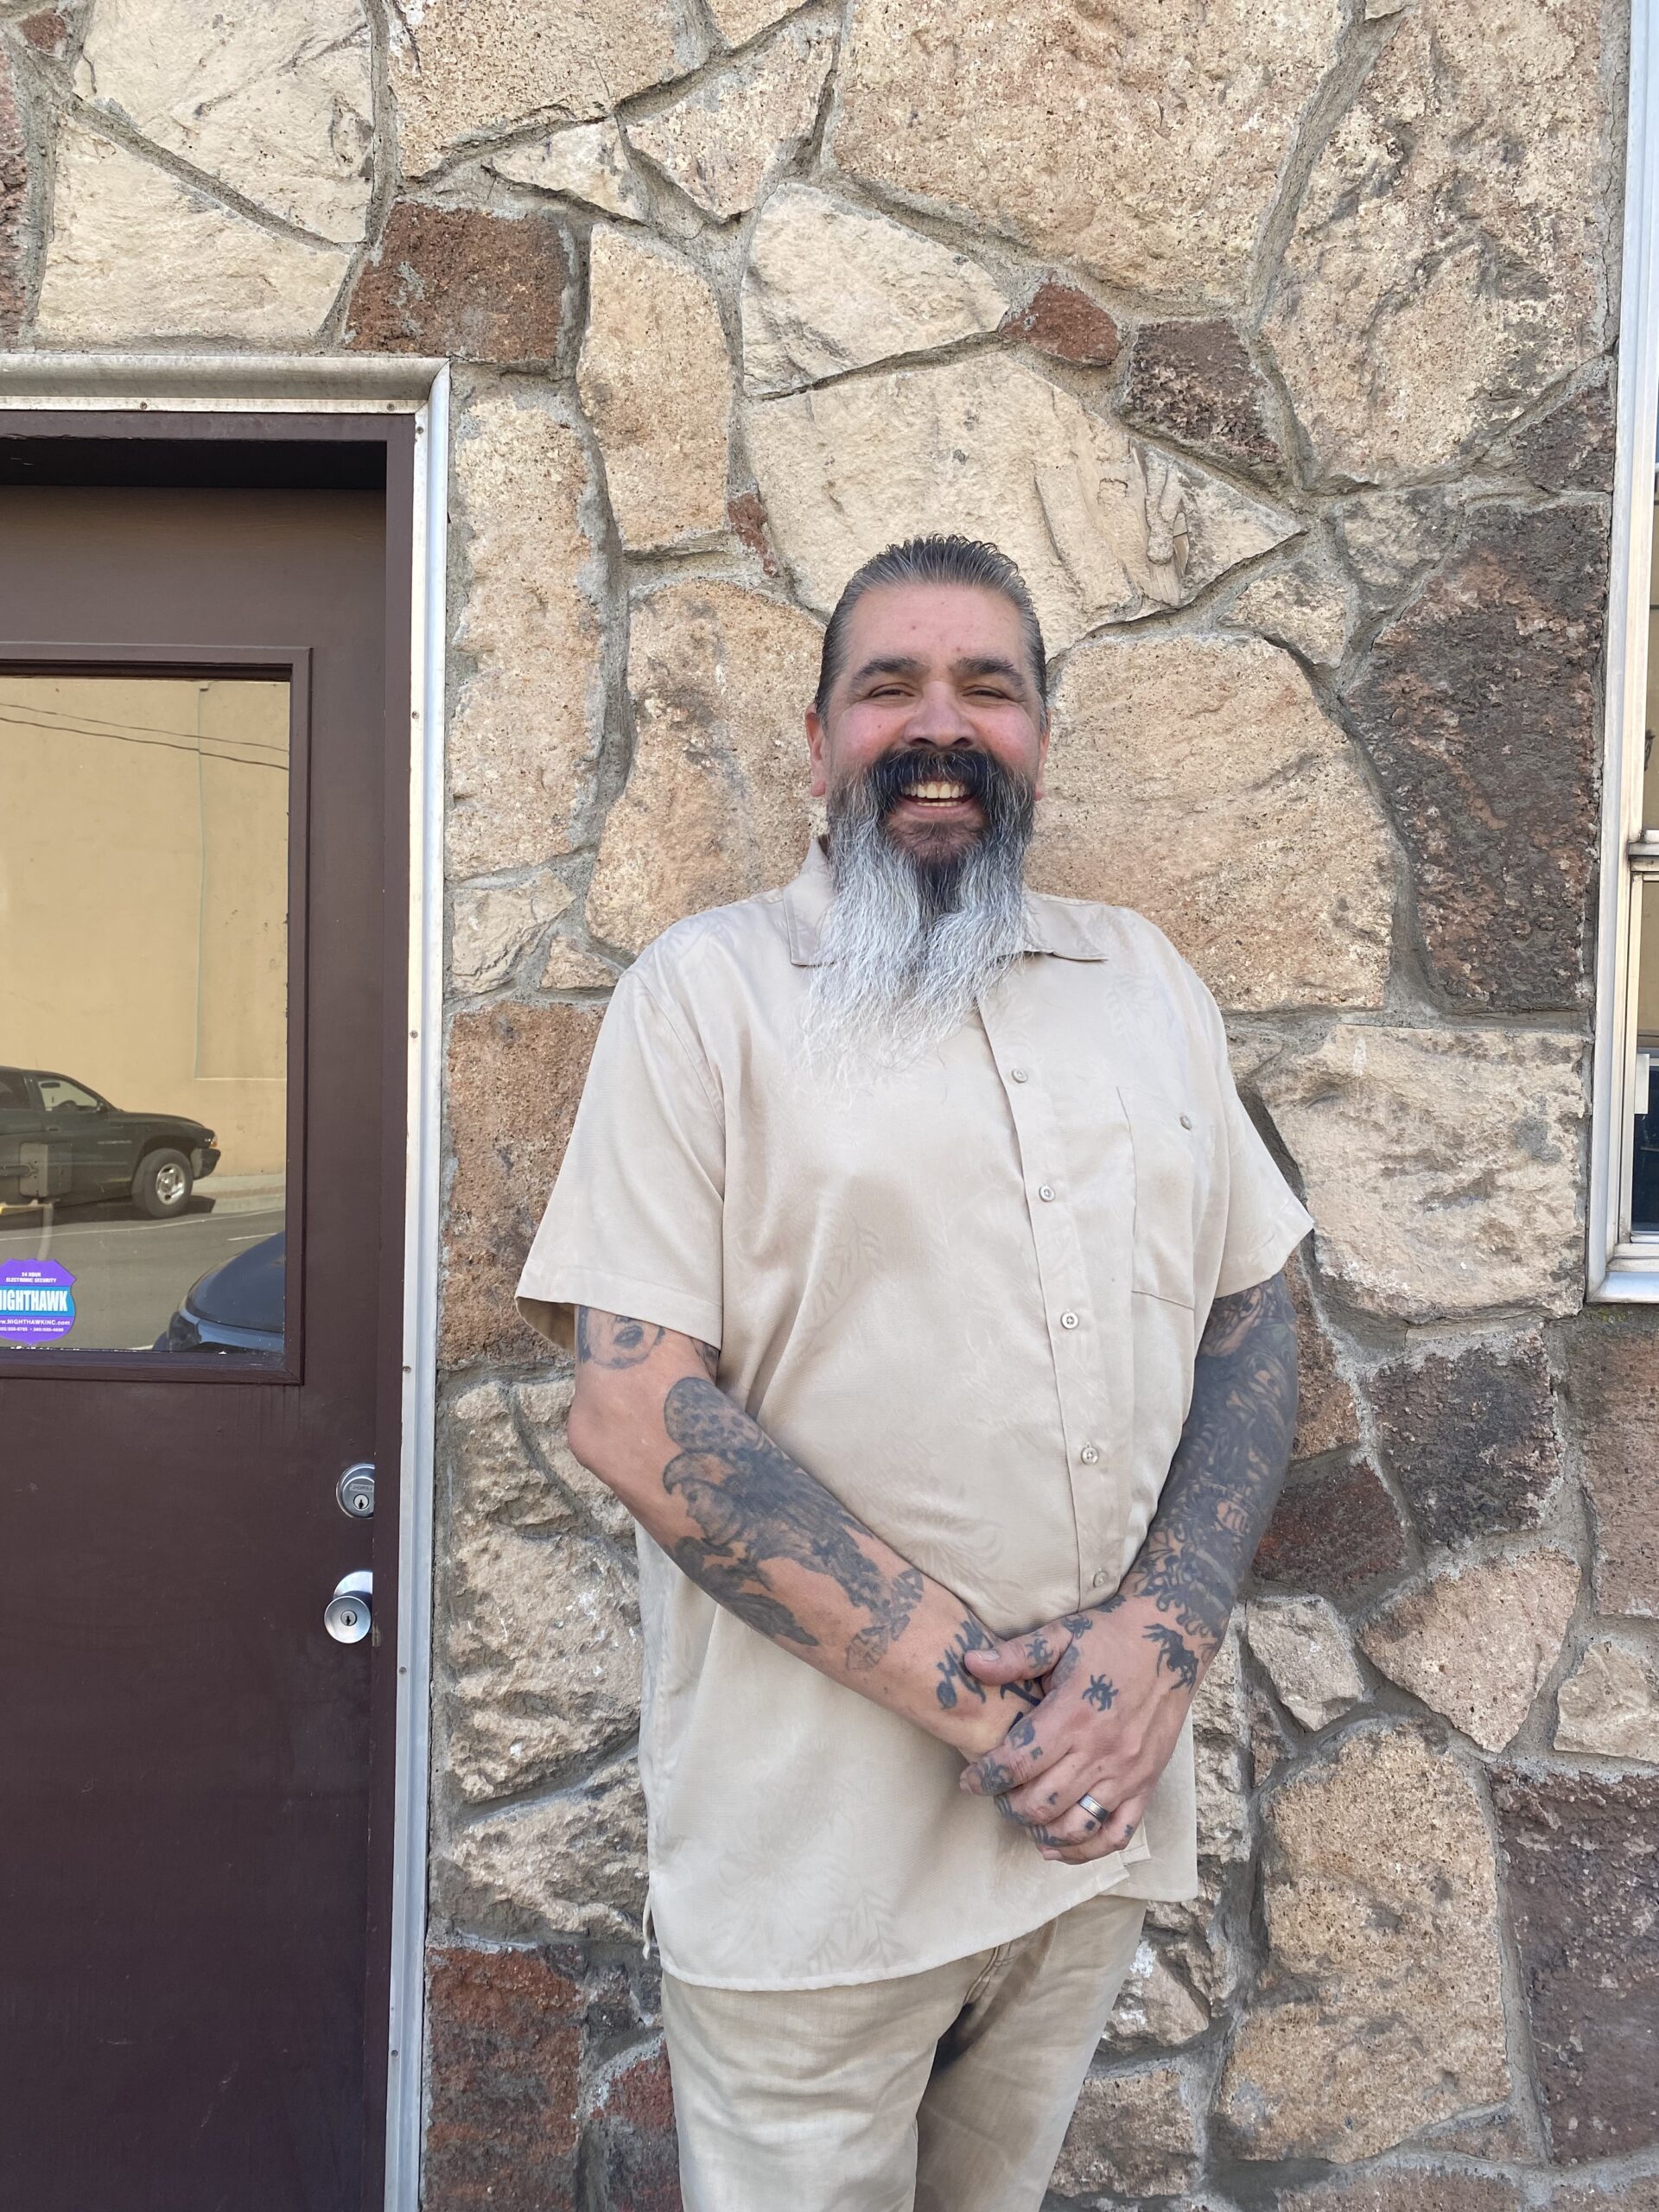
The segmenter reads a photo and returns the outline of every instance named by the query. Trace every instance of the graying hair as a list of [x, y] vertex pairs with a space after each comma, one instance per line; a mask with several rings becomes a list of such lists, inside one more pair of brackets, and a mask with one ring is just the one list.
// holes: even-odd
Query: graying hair
[[1047, 660], [1040, 626], [1028, 588], [1016, 565], [994, 544], [954, 534], [915, 537], [891, 544], [866, 562], [847, 582], [824, 632], [815, 705], [821, 718], [846, 658], [845, 633], [854, 607], [868, 589], [911, 583], [952, 584], [991, 591], [1005, 598], [1018, 613], [1027, 658], [1039, 698], [1046, 709], [1048, 694]]

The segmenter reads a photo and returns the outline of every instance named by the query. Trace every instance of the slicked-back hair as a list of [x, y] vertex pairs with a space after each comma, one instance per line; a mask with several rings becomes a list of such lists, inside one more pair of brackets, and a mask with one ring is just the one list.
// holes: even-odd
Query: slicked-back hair
[[1047, 661], [1040, 626], [1029, 590], [1017, 566], [996, 545], [954, 534], [915, 537], [891, 544], [863, 563], [847, 582], [830, 618], [823, 637], [815, 705], [822, 718], [832, 689], [845, 664], [847, 628], [853, 609], [867, 591], [880, 587], [916, 583], [957, 585], [995, 592], [1008, 601], [1019, 615], [1026, 652], [1039, 701], [1046, 712], [1048, 696]]

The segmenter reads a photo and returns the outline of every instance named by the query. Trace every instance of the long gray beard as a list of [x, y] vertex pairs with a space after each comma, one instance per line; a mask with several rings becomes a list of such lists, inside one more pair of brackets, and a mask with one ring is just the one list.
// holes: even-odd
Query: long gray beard
[[854, 1090], [877, 1075], [912, 1066], [960, 1029], [977, 1000], [1020, 954], [1026, 941], [1024, 866], [1031, 836], [1030, 806], [993, 823], [960, 861], [943, 868], [914, 861], [892, 842], [863, 785], [855, 785], [831, 809], [830, 851], [836, 893], [820, 934], [820, 959], [812, 974], [804, 1018], [804, 1051], [815, 1075], [832, 1089]]

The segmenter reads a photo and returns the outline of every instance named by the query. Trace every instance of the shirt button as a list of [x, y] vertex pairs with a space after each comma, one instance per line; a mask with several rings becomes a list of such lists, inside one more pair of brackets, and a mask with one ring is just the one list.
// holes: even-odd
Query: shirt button
[[1028, 1072], [1024, 1068], [1016, 1066], [1009, 1070], [1010, 1080], [1016, 1084], [1023, 1084], [1028, 1080]]
[[1055, 1195], [1052, 1186], [1045, 1184], [1039, 1186], [1039, 1198], [1046, 1202], [1052, 1201]]
[[1183, 1112], [1179, 1117], [1180, 1124], [1183, 1128], [1190, 1131], [1193, 1125], [1192, 1116]]
[[1097, 1462], [1100, 1455], [1097, 1448], [1091, 1444], [1086, 1444], [1080, 1450], [1079, 1458], [1084, 1464], [1092, 1465]]
[[1109, 1578], [1104, 1571], [1098, 1571], [1092, 1576], [1092, 1586], [1097, 1589], [1107, 1586]]
[[1075, 1313], [1068, 1311], [1062, 1313], [1060, 1317], [1061, 1326], [1066, 1330], [1075, 1330], [1079, 1325], [1078, 1317]]

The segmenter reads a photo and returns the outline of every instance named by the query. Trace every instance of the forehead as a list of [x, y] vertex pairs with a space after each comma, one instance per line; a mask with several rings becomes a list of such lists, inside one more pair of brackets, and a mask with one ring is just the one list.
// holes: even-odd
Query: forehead
[[1023, 665], [1026, 658], [1020, 613], [1002, 594], [978, 587], [953, 584], [905, 583], [874, 587], [863, 594], [852, 608], [846, 633], [846, 667], [852, 671], [874, 655], [899, 652], [943, 666], [961, 657], [997, 653]]

